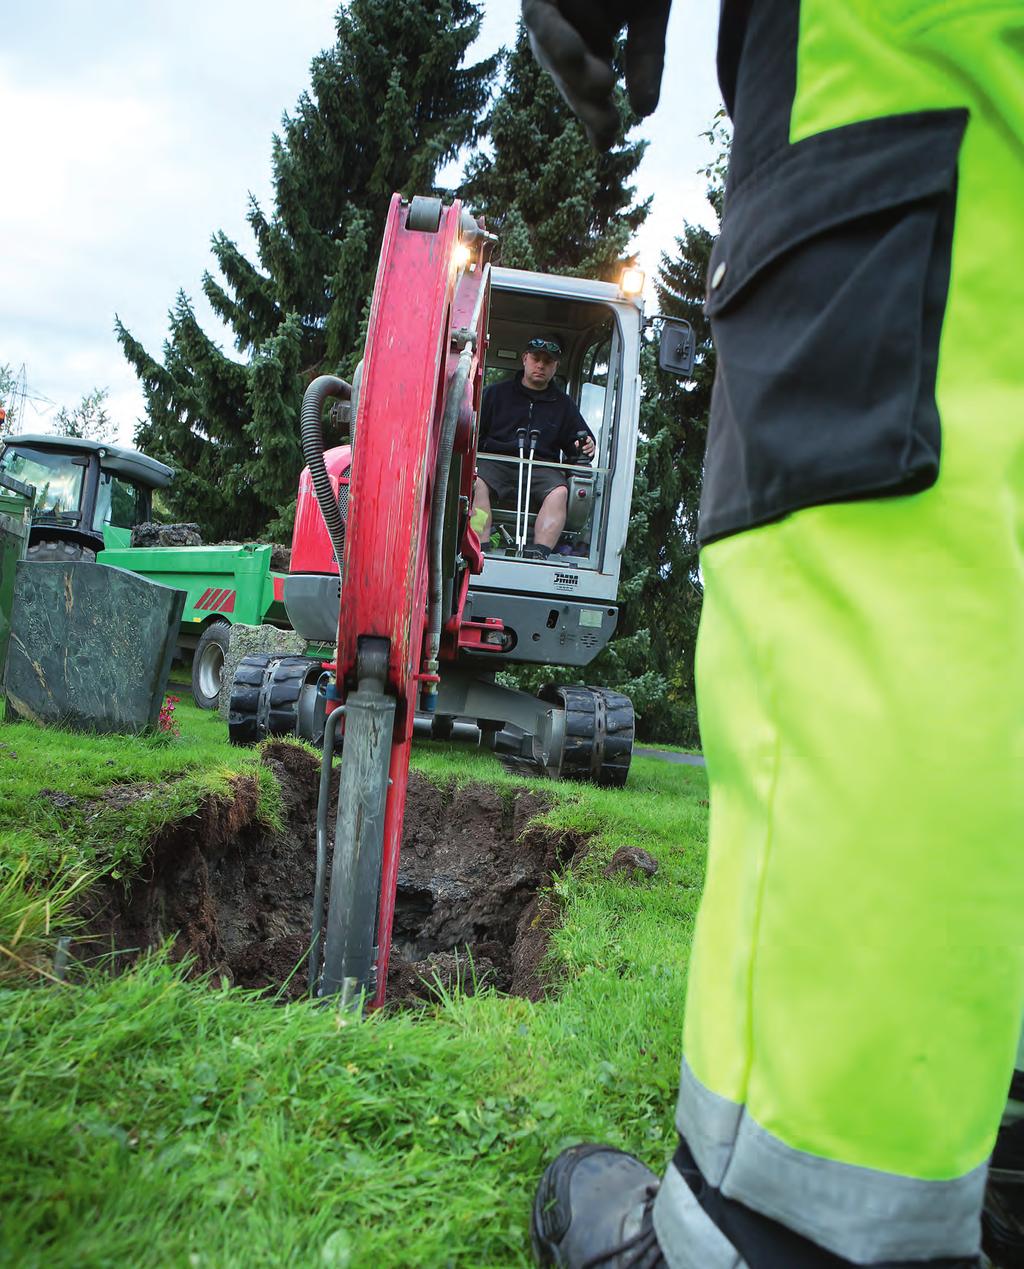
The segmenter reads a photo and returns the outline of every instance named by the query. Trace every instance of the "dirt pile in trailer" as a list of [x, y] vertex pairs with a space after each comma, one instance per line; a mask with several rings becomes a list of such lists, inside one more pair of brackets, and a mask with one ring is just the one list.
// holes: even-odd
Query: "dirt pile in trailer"
[[[239, 986], [281, 989], [288, 999], [302, 995], [307, 984], [305, 955], [310, 939], [315, 857], [315, 818], [320, 763], [313, 755], [291, 744], [271, 744], [263, 750], [263, 761], [273, 770], [283, 793], [284, 831], [270, 831], [257, 820], [258, 794], [255, 778], [238, 777], [229, 798], [210, 798], [193, 816], [165, 827], [154, 842], [145, 870], [128, 886], [115, 882], [97, 896], [88, 915], [89, 938], [73, 949], [80, 959], [114, 951], [118, 966], [173, 937], [173, 958], [194, 957], [196, 972], [212, 971]], [[553, 904], [538, 893], [582, 845], [582, 841], [530, 823], [549, 803], [530, 790], [499, 791], [482, 783], [440, 789], [414, 772], [409, 781], [387, 997], [396, 1001], [429, 996], [433, 985], [472, 991], [485, 985], [535, 999], [543, 989], [538, 972], [557, 913]], [[329, 823], [333, 826], [337, 781], [335, 776]]]

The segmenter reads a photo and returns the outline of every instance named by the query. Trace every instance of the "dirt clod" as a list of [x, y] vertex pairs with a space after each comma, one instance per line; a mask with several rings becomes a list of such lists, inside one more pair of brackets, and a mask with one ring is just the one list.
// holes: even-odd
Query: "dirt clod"
[[627, 846], [617, 849], [602, 874], [608, 878], [620, 873], [625, 874], [627, 880], [637, 878], [637, 873], [651, 878], [658, 872], [658, 863], [649, 853], [638, 847]]
[[143, 547], [187, 547], [203, 545], [198, 523], [159, 524], [152, 522], [145, 522], [134, 527], [131, 535], [130, 544], [132, 548]]
[[[114, 960], [122, 964], [173, 937], [172, 957], [193, 956], [196, 972], [212, 972], [241, 986], [278, 989], [288, 998], [305, 991], [315, 865], [315, 823], [319, 765], [317, 757], [293, 744], [273, 743], [263, 748], [262, 759], [274, 772], [282, 791], [283, 831], [273, 831], [258, 820], [258, 784], [253, 777], [236, 777], [230, 797], [210, 797], [192, 816], [164, 827], [151, 848], [148, 870], [127, 887], [112, 883], [88, 915], [91, 943], [123, 953]], [[531, 822], [547, 809], [547, 800], [528, 790], [501, 792], [484, 785], [440, 788], [414, 773], [410, 777], [399, 871], [387, 998], [397, 1001], [431, 996], [436, 986], [470, 992], [485, 985], [535, 998], [544, 990], [537, 973], [559, 913], [551, 900], [537, 895], [582, 844], [578, 838], [553, 832]], [[334, 823], [337, 778], [335, 772], [329, 823]], [[79, 946], [75, 953], [83, 958], [97, 949]]]
[[49, 788], [44, 788], [39, 791], [37, 796], [50, 802], [55, 808], [64, 809], [77, 805], [77, 800], [74, 796], [62, 791], [56, 790]]

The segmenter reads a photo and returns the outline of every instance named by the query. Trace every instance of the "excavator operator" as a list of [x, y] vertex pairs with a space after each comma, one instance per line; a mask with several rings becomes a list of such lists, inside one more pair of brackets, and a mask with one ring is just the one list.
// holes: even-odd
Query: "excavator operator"
[[[506, 503], [516, 498], [525, 518], [528, 508], [523, 503], [528, 484], [530, 505], [537, 509], [532, 546], [526, 553], [541, 558], [549, 556], [562, 534], [566, 519], [568, 490], [566, 472], [550, 466], [534, 466], [536, 462], [557, 464], [562, 456], [591, 458], [595, 451], [595, 440], [573, 400], [553, 381], [563, 352], [560, 337], [541, 333], [529, 339], [522, 354], [522, 371], [484, 390], [481, 408], [473, 525], [484, 543], [490, 536], [493, 503]], [[517, 463], [484, 457], [485, 453], [517, 458]], [[529, 478], [524, 485], [523, 464], [529, 465]]]
[[[964, 1269], [981, 1265], [982, 1247], [1000, 1269], [1024, 1265], [1024, 1080], [1018, 1050], [1024, 999], [1024, 346], [1024, 11], [1020, 0], [721, 0], [718, 77], [734, 129], [721, 230], [710, 260], [706, 305], [718, 353], [699, 523], [704, 600], [697, 654], [697, 698], [710, 790], [709, 862], [688, 972], [676, 1148], [662, 1176], [609, 1145], [574, 1146], [548, 1165], [533, 1205], [532, 1244], [542, 1265], [693, 1269]], [[613, 58], [624, 26], [626, 84], [634, 111], [647, 115], [658, 101], [670, 0], [524, 0], [523, 14], [536, 53], [602, 149], [621, 136]]]

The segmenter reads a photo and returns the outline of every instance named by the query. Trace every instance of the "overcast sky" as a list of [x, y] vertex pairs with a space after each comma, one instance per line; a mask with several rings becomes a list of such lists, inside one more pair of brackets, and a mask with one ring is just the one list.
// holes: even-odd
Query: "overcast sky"
[[[167, 313], [180, 287], [190, 295], [208, 332], [230, 352], [232, 335], [213, 317], [200, 290], [201, 275], [213, 265], [209, 236], [221, 228], [255, 259], [245, 215], [249, 191], [271, 211], [271, 137], [308, 83], [309, 62], [333, 41], [336, 0], [180, 0], [174, 5], [147, 0], [4, 0], [0, 60], [0, 365], [25, 366], [29, 397], [21, 430], [45, 432], [57, 406], [74, 407], [93, 388], [106, 388], [121, 442], [129, 445], [144, 399], [112, 333], [115, 312], [153, 354], [159, 354], [168, 329]], [[714, 29], [719, 5], [711, 0], [676, 0], [669, 32], [668, 69], [659, 112], [639, 133], [651, 141], [637, 178], [639, 194], [655, 196], [652, 214], [634, 244], [648, 273], [655, 268], [661, 249], [671, 250], [684, 220], [709, 222], [703, 179], [695, 174], [710, 153], [699, 136], [720, 104], [714, 73]], [[482, 56], [514, 40], [519, 0], [485, 0], [485, 25], [472, 54]]]

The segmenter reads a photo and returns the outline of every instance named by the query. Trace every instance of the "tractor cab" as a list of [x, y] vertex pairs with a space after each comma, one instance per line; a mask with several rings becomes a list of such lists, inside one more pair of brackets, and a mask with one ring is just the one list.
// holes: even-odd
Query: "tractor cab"
[[35, 488], [28, 556], [35, 559], [90, 559], [105, 546], [127, 546], [132, 528], [152, 518], [152, 491], [169, 485], [174, 470], [160, 462], [133, 450], [91, 440], [52, 435], [24, 434], [6, 438], [0, 445], [0, 472]]

